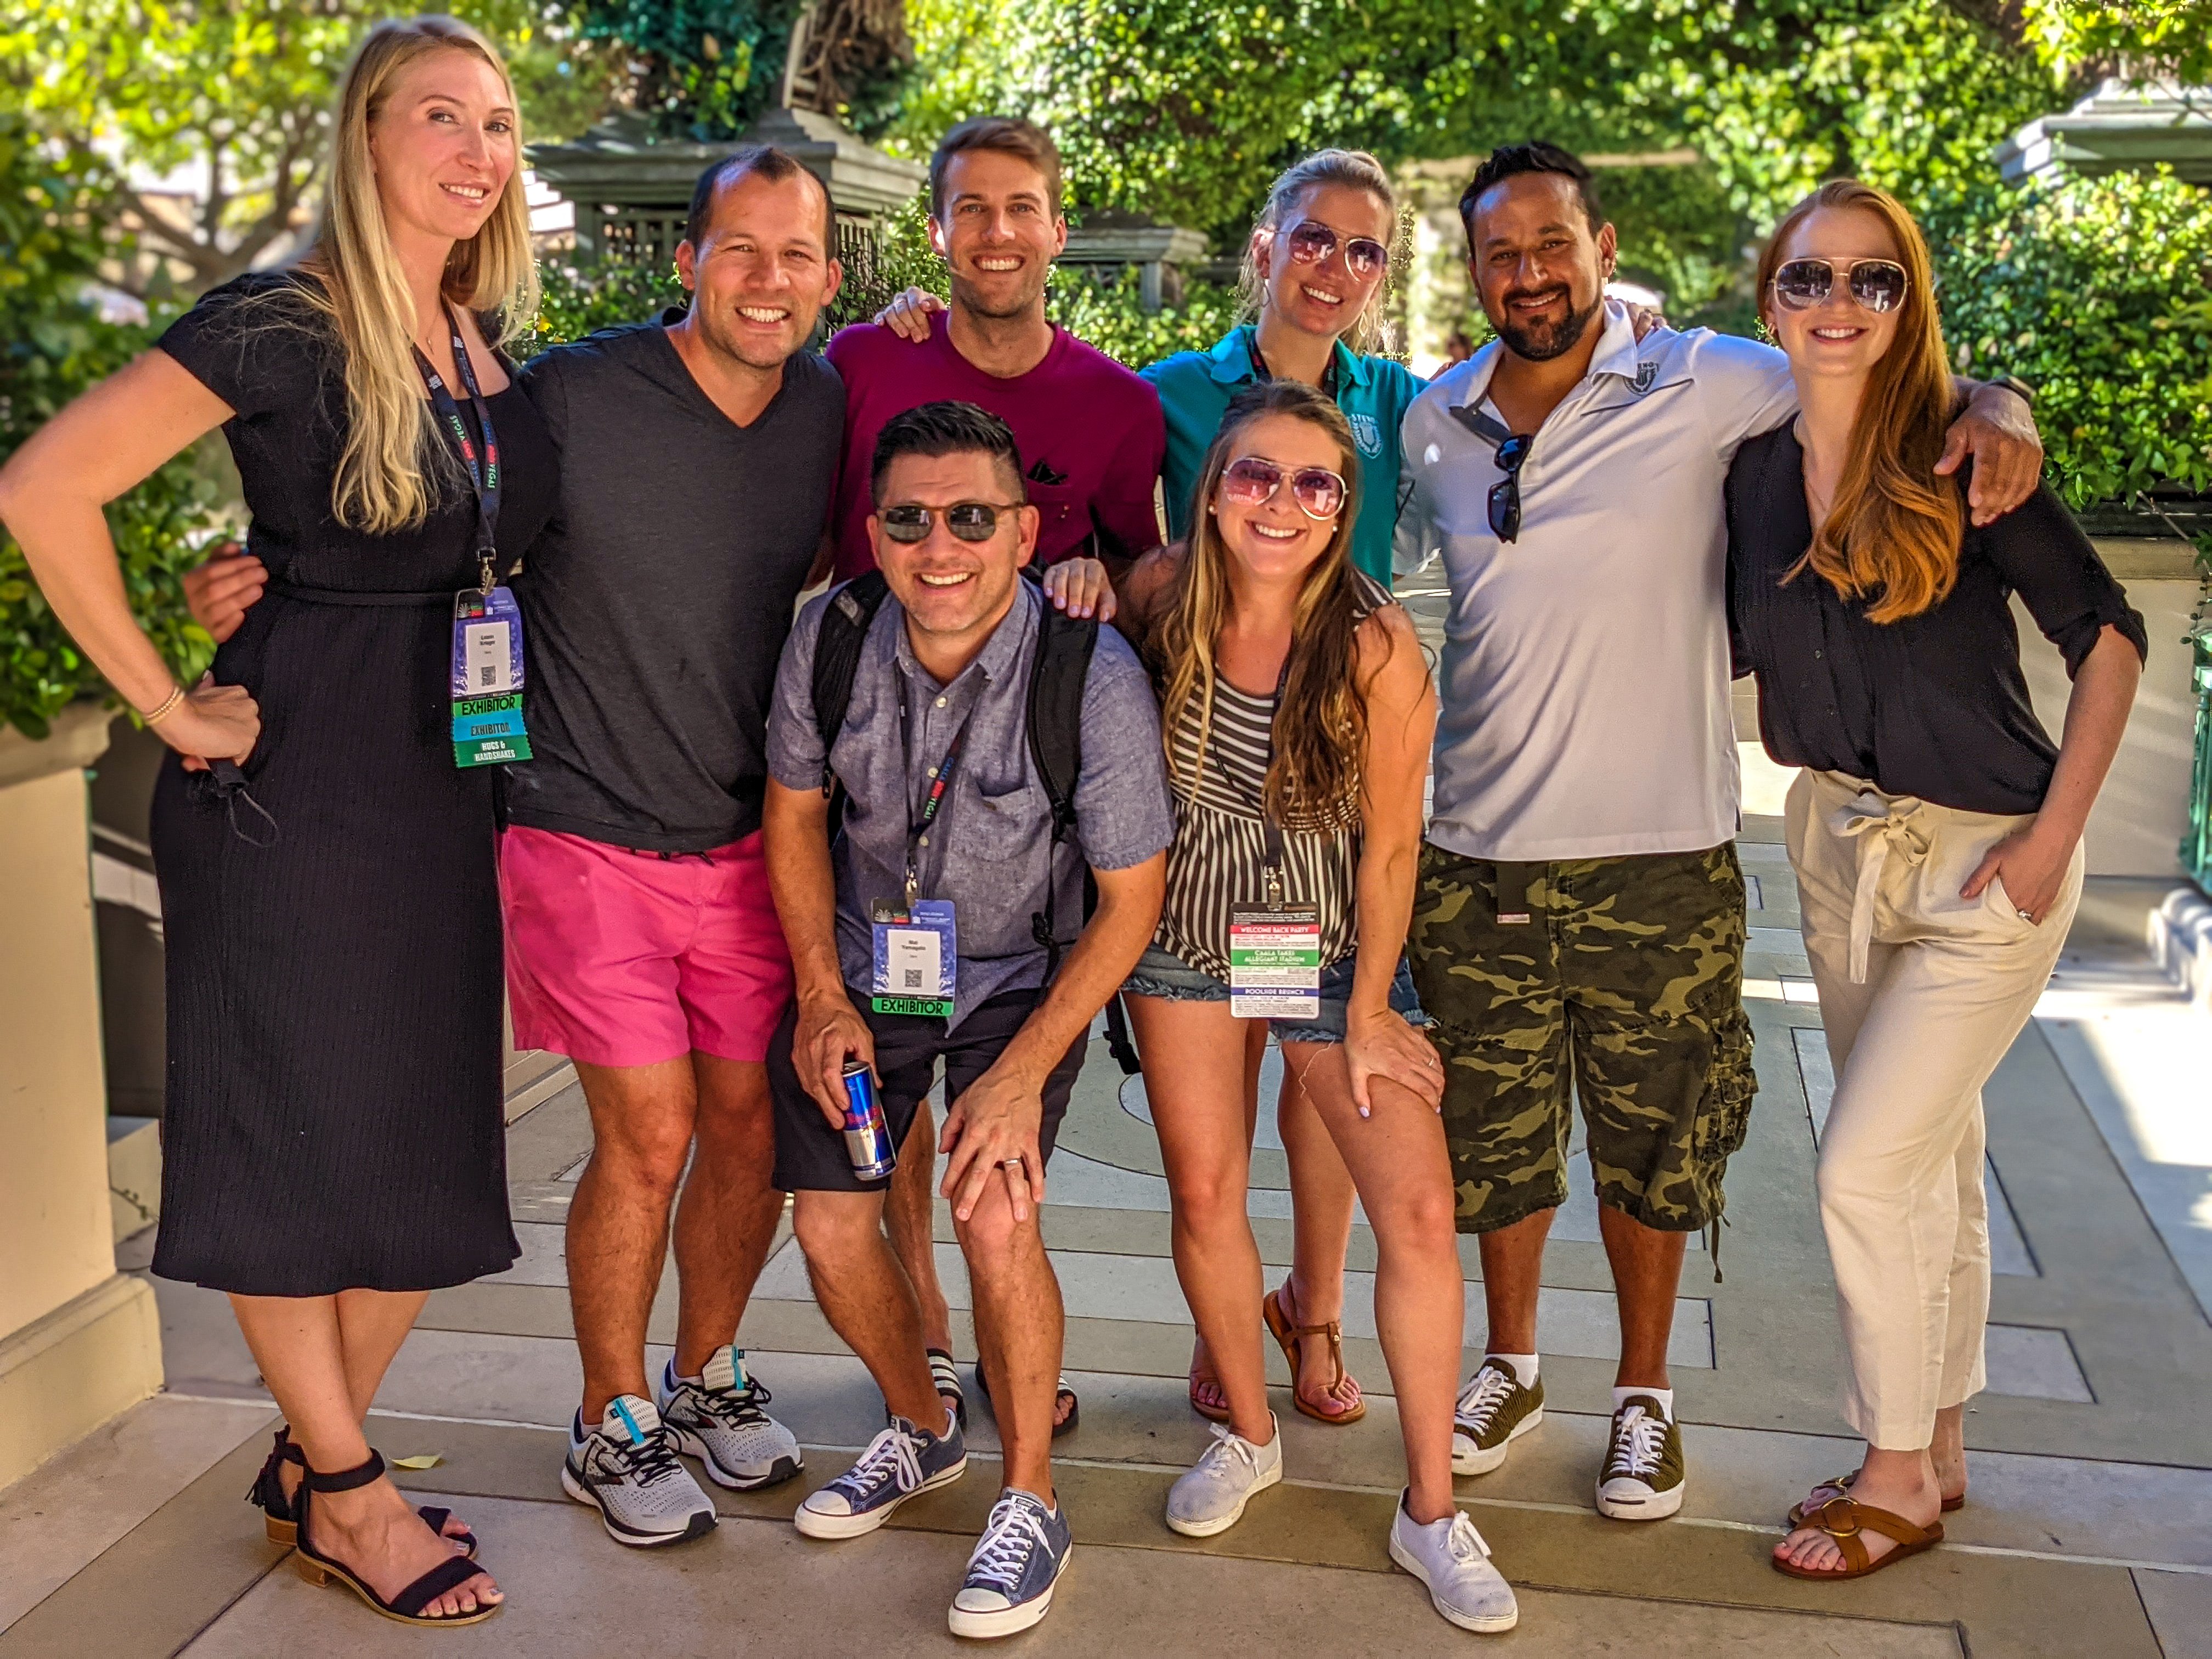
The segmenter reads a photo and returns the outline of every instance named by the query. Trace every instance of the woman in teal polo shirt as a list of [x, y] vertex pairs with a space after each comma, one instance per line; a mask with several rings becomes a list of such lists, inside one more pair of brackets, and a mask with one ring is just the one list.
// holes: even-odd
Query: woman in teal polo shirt
[[[1386, 171], [1369, 153], [1330, 148], [1306, 156], [1274, 180], [1244, 251], [1241, 289], [1250, 321], [1236, 326], [1209, 350], [1180, 352], [1139, 371], [1160, 393], [1168, 434], [1162, 479], [1171, 540], [1187, 537], [1202, 463], [1232, 397], [1258, 380], [1302, 380], [1330, 395], [1348, 420], [1359, 459], [1359, 507], [1350, 545], [1353, 563], [1387, 588], [1391, 583], [1402, 416], [1425, 383], [1399, 363], [1373, 353], [1384, 337], [1384, 286], [1397, 228], [1396, 201]], [[1296, 1079], [1285, 1073], [1276, 1109], [1291, 1183], [1295, 1261], [1286, 1281], [1266, 1298], [1265, 1314], [1294, 1371], [1296, 1408], [1317, 1421], [1346, 1425], [1365, 1415], [1359, 1386], [1343, 1370], [1340, 1334], [1345, 1258], [1352, 1217], [1353, 1188], [1346, 1165]], [[1226, 1420], [1226, 1401], [1201, 1345], [1193, 1356], [1190, 1403], [1206, 1417]], [[1392, 1006], [1418, 1019], [1418, 1003], [1401, 963]]]
[[1399, 428], [1405, 412], [1425, 383], [1401, 364], [1373, 353], [1384, 337], [1384, 285], [1397, 228], [1395, 201], [1387, 173], [1375, 157], [1364, 152], [1329, 148], [1306, 156], [1274, 181], [1244, 252], [1242, 289], [1253, 321], [1235, 327], [1209, 350], [1181, 352], [1139, 371], [1160, 392], [1168, 437], [1162, 479], [1171, 538], [1186, 535], [1200, 467], [1231, 397], [1246, 386], [1271, 378], [1299, 379], [1331, 394], [1352, 427], [1361, 464], [1361, 503], [1350, 550], [1359, 569], [1389, 586], [1400, 467]]

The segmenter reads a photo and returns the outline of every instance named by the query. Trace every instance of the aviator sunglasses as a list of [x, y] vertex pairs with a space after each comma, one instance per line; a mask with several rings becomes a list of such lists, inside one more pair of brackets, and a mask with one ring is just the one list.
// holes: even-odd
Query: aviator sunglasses
[[997, 504], [981, 501], [960, 501], [939, 509], [915, 503], [896, 504], [883, 507], [877, 516], [884, 532], [892, 541], [908, 544], [921, 543], [929, 536], [935, 519], [941, 513], [949, 532], [958, 540], [969, 543], [985, 543], [995, 533], [1000, 514], [1019, 512], [1020, 503]]
[[[1850, 296], [1863, 308], [1875, 314], [1887, 313], [1902, 305], [1909, 283], [1905, 270], [1894, 260], [1868, 258], [1847, 262], [1843, 268]], [[1825, 303], [1832, 295], [1837, 274], [1837, 263], [1817, 257], [1789, 260], [1778, 267], [1771, 281], [1777, 300], [1784, 307], [1795, 311], [1808, 310]]]
[[1366, 237], [1341, 238], [1334, 228], [1314, 220], [1302, 220], [1286, 232], [1288, 250], [1293, 261], [1305, 264], [1321, 264], [1342, 246], [1347, 271], [1364, 282], [1386, 269], [1389, 252], [1381, 243]]
[[1219, 481], [1225, 498], [1248, 508], [1261, 506], [1274, 497], [1287, 478], [1293, 503], [1310, 519], [1324, 521], [1335, 518], [1343, 507], [1347, 488], [1341, 475], [1323, 467], [1290, 469], [1256, 455], [1247, 455], [1232, 461], [1224, 469]]

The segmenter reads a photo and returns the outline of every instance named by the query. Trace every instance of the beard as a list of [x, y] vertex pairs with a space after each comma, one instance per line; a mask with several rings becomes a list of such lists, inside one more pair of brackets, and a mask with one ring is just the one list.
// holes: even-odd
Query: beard
[[954, 302], [971, 315], [1001, 320], [1017, 319], [1030, 313], [1042, 300], [1050, 269], [1047, 266], [1044, 270], [1011, 293], [1000, 289], [995, 297], [987, 299], [979, 284], [965, 280], [956, 272], [950, 278]]
[[1504, 295], [1499, 307], [1504, 319], [1495, 322], [1498, 333], [1510, 350], [1524, 359], [1534, 362], [1550, 361], [1574, 349], [1592, 321], [1601, 314], [1604, 301], [1601, 289], [1588, 307], [1579, 312], [1573, 310], [1571, 289], [1566, 289], [1570, 313], [1563, 322], [1522, 324], [1512, 321], [1510, 306], [1515, 299], [1532, 297], [1524, 290]]

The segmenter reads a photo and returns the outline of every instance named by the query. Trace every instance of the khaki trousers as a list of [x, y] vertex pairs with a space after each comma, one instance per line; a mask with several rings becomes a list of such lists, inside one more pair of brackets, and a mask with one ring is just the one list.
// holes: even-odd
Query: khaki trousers
[[1820, 1145], [1817, 1190], [1834, 1273], [1848, 1364], [1842, 1414], [1875, 1447], [1901, 1451], [1929, 1446], [1936, 1410], [1961, 1403], [1984, 1385], [1984, 1339], [1990, 1296], [1990, 1253], [1984, 1181], [1983, 1085], [2027, 1020], [2054, 965], [2081, 896], [2084, 858], [2078, 846], [2057, 901], [2039, 927], [2021, 918], [1998, 879], [1972, 901], [1960, 891], [1990, 847], [2033, 819], [1969, 812], [1884, 793], [1845, 775], [1803, 771], [1790, 789], [1785, 815], [1788, 849], [1798, 878], [1803, 937], [1817, 988], [1837, 1085]]

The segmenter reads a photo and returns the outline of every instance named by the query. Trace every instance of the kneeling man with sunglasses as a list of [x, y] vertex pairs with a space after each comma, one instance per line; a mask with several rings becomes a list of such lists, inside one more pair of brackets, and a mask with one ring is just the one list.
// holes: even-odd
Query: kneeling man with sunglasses
[[[1461, 198], [1472, 276], [1498, 340], [1431, 384], [1405, 417], [1398, 568], [1441, 551], [1452, 599], [1441, 665], [1433, 810], [1407, 944], [1415, 981], [1447, 1065], [1443, 1111], [1463, 1232], [1480, 1234], [1488, 1320], [1486, 1353], [1458, 1400], [1453, 1467], [1462, 1475], [1491, 1472], [1543, 1414], [1536, 1319], [1545, 1237], [1566, 1190], [1570, 1099], [1579, 1097], [1621, 1324], [1612, 1432], [1593, 1486], [1599, 1512], [1620, 1521], [1656, 1520], [1681, 1508], [1686, 1480], [1667, 1358], [1686, 1238], [1720, 1220], [1723, 1166], [1741, 1142], [1756, 1083], [1741, 995], [1747, 901], [1734, 847], [1741, 793], [1731, 708], [1723, 483], [1738, 447], [1792, 418], [1797, 395], [1783, 353], [1746, 338], [1660, 328], [1638, 341], [1624, 307], [1602, 297], [1617, 245], [1584, 166], [1556, 147], [1534, 143], [1494, 151]], [[2035, 489], [2042, 455], [2025, 402], [2011, 389], [1961, 386], [1973, 398], [1949, 434], [1942, 473], [1972, 454], [1972, 511], [1979, 524], [2017, 506]], [[1844, 275], [1856, 304], [1873, 312], [1897, 304], [1904, 272], [1869, 262]], [[1801, 309], [1826, 297], [1829, 273], [1784, 268], [1776, 302]]]
[[[1022, 577], [1039, 532], [1012, 432], [974, 404], [939, 402], [891, 418], [873, 447], [870, 533], [884, 593], [866, 575], [816, 600], [800, 615], [781, 665], [769, 738], [768, 868], [797, 975], [797, 1001], [769, 1044], [778, 1186], [794, 1193], [794, 1224], [822, 1311], [880, 1387], [891, 1419], [848, 1471], [805, 1500], [794, 1519], [808, 1537], [847, 1540], [876, 1529], [908, 1497], [959, 1478], [967, 1464], [961, 1428], [932, 1378], [915, 1291], [882, 1230], [890, 1166], [942, 1059], [950, 1102], [944, 1186], [971, 1282], [976, 1338], [997, 1405], [1006, 1480], [949, 1613], [952, 1634], [996, 1638], [1033, 1626], [1047, 1612], [1072, 1541], [1053, 1490], [1049, 1455], [1063, 1326], [1062, 1303], [1038, 1230], [1046, 1164], [1096, 1016], [1141, 956], [1158, 919], [1173, 820], [1153, 695], [1131, 647], [1094, 622], [1047, 623], [1039, 592]], [[1079, 708], [1069, 816], [1055, 833], [1054, 797], [1034, 756], [1065, 751], [1066, 732], [1033, 744], [1048, 699], [1031, 691], [1040, 650], [1087, 652], [1079, 680], [1048, 675]], [[1097, 904], [1081, 930], [1087, 866]]]

